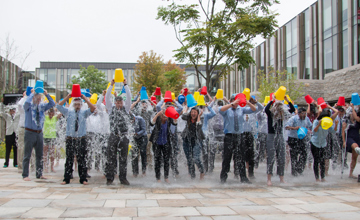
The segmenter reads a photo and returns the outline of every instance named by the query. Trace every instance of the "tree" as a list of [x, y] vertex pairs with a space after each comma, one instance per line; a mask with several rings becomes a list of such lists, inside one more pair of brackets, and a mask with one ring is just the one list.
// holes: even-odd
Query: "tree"
[[[0, 75], [1, 95], [4, 93], [22, 93], [22, 82], [24, 65], [27, 59], [31, 54], [34, 51], [31, 49], [27, 52], [20, 51], [14, 39], [11, 39], [9, 32], [1, 44], [0, 42]], [[13, 76], [10, 75], [11, 67], [11, 63], [14, 63], [15, 60], [17, 60], [21, 63], [18, 67], [16, 78], [12, 78], [16, 81], [15, 85], [6, 84], [7, 73], [9, 78]]]
[[143, 52], [139, 57], [138, 64], [136, 64], [134, 72], [134, 81], [132, 86], [134, 93], [140, 90], [142, 86], [145, 86], [149, 95], [155, 91], [156, 87], [161, 87], [162, 89], [166, 89], [162, 86], [164, 85], [163, 68], [164, 63], [161, 55], [156, 55], [158, 54], [151, 50], [150, 52]]
[[101, 94], [104, 89], [106, 89], [108, 82], [106, 79], [106, 75], [105, 72], [100, 71], [92, 65], [90, 65], [86, 68], [80, 65], [79, 76], [77, 77], [74, 76], [71, 81], [71, 83], [68, 83], [67, 86], [68, 89], [71, 89], [73, 84], [79, 84], [81, 88], [91, 89], [90, 90], [90, 92], [93, 93]]
[[296, 82], [297, 76], [296, 78], [296, 74], [290, 73], [289, 74], [286, 70], [282, 72], [278, 71], [274, 71], [274, 69], [269, 69], [269, 72], [267, 77], [263, 70], [258, 70], [257, 81], [259, 86], [258, 91], [260, 93], [259, 102], [263, 102], [265, 98], [265, 96], [269, 96], [272, 93], [276, 92], [280, 86], [285, 86], [287, 90], [286, 93], [290, 98], [294, 101], [301, 97], [303, 92], [304, 85], [301, 83]]
[[[229, 70], [233, 63], [237, 63], [240, 69], [248, 68], [254, 61], [251, 56], [250, 51], [253, 47], [251, 40], [259, 34], [266, 38], [271, 35], [277, 26], [277, 22], [275, 19], [276, 14], [270, 12], [269, 7], [274, 4], [279, 3], [278, 0], [222, 0], [224, 1], [209, 0], [207, 4], [199, 0], [199, 4], [185, 5], [177, 5], [174, 2], [166, 7], [159, 7], [156, 19], [160, 19], [167, 25], [172, 25], [177, 39], [180, 43], [181, 47], [175, 51], [175, 55], [176, 61], [194, 66], [200, 87], [200, 77], [205, 78], [207, 88], [213, 87], [210, 85], [213, 74], [217, 74], [217, 80], [228, 74]], [[204, 65], [206, 70], [205, 73], [200, 72], [199, 67]]]
[[180, 68], [180, 66], [176, 65], [177, 64], [171, 62], [171, 60], [169, 60], [163, 67], [165, 83], [165, 90], [170, 91], [172, 91], [178, 94], [184, 86], [186, 82], [186, 74], [185, 69]]

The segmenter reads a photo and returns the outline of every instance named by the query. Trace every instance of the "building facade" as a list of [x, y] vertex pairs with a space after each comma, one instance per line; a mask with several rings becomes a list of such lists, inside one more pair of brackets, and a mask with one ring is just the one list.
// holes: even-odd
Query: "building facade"
[[[86, 68], [90, 65], [94, 66], [101, 71], [105, 72], [107, 79], [110, 82], [114, 77], [116, 67], [117, 68], [122, 68], [123, 70], [124, 76], [128, 81], [130, 88], [134, 80], [134, 75], [136, 63], [115, 63], [93, 62], [40, 62], [40, 68], [36, 68], [35, 75], [34, 79], [25, 80], [24, 83], [32, 87], [37, 79], [44, 81], [44, 86], [48, 93], [56, 96], [57, 101], [63, 98], [70, 92], [66, 87], [67, 83], [71, 83], [71, 78], [79, 76], [80, 65]], [[195, 69], [192, 67], [186, 67], [186, 65], [180, 64], [180, 67], [185, 69], [187, 75], [187, 79], [186, 86], [192, 91], [198, 88], [198, 81], [195, 75]], [[116, 84], [115, 87], [116, 91], [121, 91], [121, 84]], [[201, 71], [205, 72], [205, 67]]]
[[[298, 82], [303, 82], [305, 87], [304, 91], [304, 95], [309, 94], [315, 98], [322, 96], [326, 100], [330, 102], [335, 102], [339, 96], [344, 96], [349, 99], [352, 93], [359, 91], [358, 83], [360, 78], [359, 33], [360, 15], [359, 0], [319, 0], [296, 16], [276, 31], [273, 36], [267, 39], [250, 52], [256, 64], [251, 66], [247, 69], [239, 69], [234, 64], [234, 69], [225, 81], [220, 82], [220, 86], [228, 97], [232, 94], [241, 92], [245, 88], [250, 88], [253, 94], [257, 93], [257, 75], [260, 69], [268, 75], [271, 68], [277, 71], [285, 71], [295, 74]], [[303, 103], [305, 99], [301, 98], [297, 103]]]

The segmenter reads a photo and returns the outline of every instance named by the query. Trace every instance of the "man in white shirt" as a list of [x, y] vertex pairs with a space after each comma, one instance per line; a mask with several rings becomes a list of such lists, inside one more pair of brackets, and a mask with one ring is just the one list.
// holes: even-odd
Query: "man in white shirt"
[[[26, 92], [24, 92], [23, 96], [17, 104], [18, 106], [18, 112], [20, 116], [17, 130], [16, 134], [17, 136], [17, 145], [18, 151], [17, 155], [18, 169], [21, 174], [22, 172], [22, 162], [24, 155], [24, 144], [25, 124], [25, 112], [23, 106], [26, 100]], [[33, 160], [29, 163], [34, 164], [35, 164], [35, 161]], [[36, 157], [34, 156], [33, 156], [32, 159]]]
[[1, 112], [1, 117], [5, 118], [6, 124], [6, 135], [5, 139], [6, 149], [6, 155], [5, 159], [4, 168], [7, 168], [9, 165], [9, 160], [12, 147], [13, 147], [14, 156], [13, 165], [14, 167], [18, 167], [17, 162], [17, 153], [16, 136], [15, 131], [18, 125], [19, 119], [20, 114], [15, 114], [16, 112], [16, 108], [10, 108], [9, 113]]

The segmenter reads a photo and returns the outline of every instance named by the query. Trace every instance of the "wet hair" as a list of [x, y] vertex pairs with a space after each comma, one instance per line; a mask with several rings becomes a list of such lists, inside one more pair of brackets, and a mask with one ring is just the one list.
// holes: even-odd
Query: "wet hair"
[[303, 113], [301, 112], [306, 112], [306, 109], [302, 107], [298, 109], [298, 114]]
[[191, 111], [195, 110], [195, 112], [196, 110], [199, 116], [199, 108], [195, 107], [194, 107], [192, 108], [191, 108], [189, 115], [187, 118], [187, 127], [190, 128], [191, 122], [191, 114], [190, 116], [191, 112]]
[[342, 107], [338, 107], [338, 111], [340, 112], [344, 112], [346, 110]]
[[142, 100], [141, 103], [147, 103], [147, 100]]
[[223, 100], [218, 100], [217, 105], [219, 106], [223, 106], [224, 104]]
[[55, 112], [54, 108], [50, 108], [48, 111], [48, 113], [55, 113]]
[[116, 96], [115, 99], [115, 101], [123, 101], [123, 98], [120, 96]]
[[205, 109], [205, 106], [199, 106], [200, 109]]
[[316, 113], [316, 109], [315, 105], [311, 104], [310, 105], [310, 112]]
[[199, 108], [198, 107], [195, 107], [191, 108], [191, 109], [190, 113], [192, 110], [196, 110], [198, 113], [199, 115]]
[[234, 95], [233, 94], [230, 98], [230, 102], [233, 102], [234, 101], [236, 96]]
[[318, 117], [317, 120], [320, 120], [325, 117], [330, 117], [331, 115], [330, 109], [329, 108], [325, 108], [325, 110], [324, 108]]

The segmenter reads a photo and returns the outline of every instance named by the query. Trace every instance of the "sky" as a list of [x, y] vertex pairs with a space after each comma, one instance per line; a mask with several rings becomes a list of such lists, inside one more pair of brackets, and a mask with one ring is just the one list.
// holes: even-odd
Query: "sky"
[[[138, 58], [142, 52], [151, 50], [163, 56], [164, 60], [173, 60], [174, 50], [180, 47], [180, 43], [176, 39], [172, 26], [167, 26], [160, 20], [156, 20], [158, 6], [169, 5], [173, 1], [159, 0], [37, 0], [0, 0], [0, 45], [3, 45], [8, 34], [18, 48], [19, 56], [12, 61], [19, 66], [22, 58], [27, 52], [32, 51], [22, 68], [31, 71], [40, 66], [40, 61], [100, 62], [137, 62]], [[317, 0], [280, 0], [280, 4], [275, 5], [270, 9], [280, 14], [277, 18], [279, 27], [283, 25], [316, 1]], [[174, 0], [179, 4], [196, 4], [197, 0]], [[259, 37], [253, 40], [256, 45], [264, 41]]]

